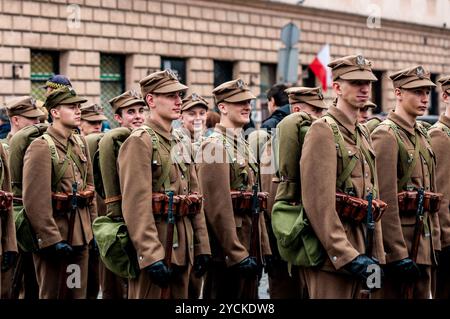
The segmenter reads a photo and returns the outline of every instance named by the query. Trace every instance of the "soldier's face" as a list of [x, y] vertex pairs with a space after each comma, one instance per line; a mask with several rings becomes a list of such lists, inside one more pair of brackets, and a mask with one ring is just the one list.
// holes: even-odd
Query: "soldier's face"
[[145, 118], [145, 112], [146, 110], [144, 106], [140, 105], [135, 105], [137, 106], [133, 106], [127, 107], [122, 109], [121, 114], [117, 114], [117, 112], [114, 116], [115, 120], [119, 123], [121, 127], [126, 127], [132, 129], [138, 128], [139, 127], [143, 125]]
[[429, 87], [420, 87], [422, 88], [406, 89], [396, 89], [396, 94], [399, 104], [404, 110], [408, 114], [415, 117], [424, 115], [427, 110], [429, 101], [430, 89]]
[[53, 113], [52, 113], [54, 120], [59, 120], [62, 125], [69, 128], [74, 129], [80, 126], [81, 122], [81, 115], [80, 104], [64, 104], [54, 109]]
[[236, 127], [242, 127], [246, 124], [250, 122], [250, 117], [251, 109], [250, 100], [245, 100], [247, 101], [242, 101], [233, 103], [224, 102], [220, 104], [223, 105], [222, 114], [226, 115], [229, 121]]
[[153, 115], [154, 112], [159, 117], [167, 121], [173, 121], [179, 119], [181, 110], [183, 91], [179, 91], [175, 92], [160, 94], [149, 94], [150, 98], [150, 104], [148, 98], [147, 101]]
[[206, 124], [207, 111], [205, 108], [196, 106], [196, 107], [191, 108], [181, 113], [181, 119], [185, 128], [189, 130], [192, 135], [198, 128], [198, 130], [202, 130], [205, 128]]
[[39, 122], [39, 117], [27, 117], [19, 115], [12, 117], [12, 122], [17, 128], [17, 130], [19, 130], [25, 127], [40, 123]]
[[340, 84], [334, 88], [339, 97], [354, 107], [359, 108], [359, 109], [364, 107], [365, 103], [369, 100], [370, 96], [371, 88], [371, 82], [363, 80], [353, 80], [349, 81], [345, 80], [342, 80], [336, 83]]
[[361, 123], [366, 123], [368, 119], [372, 116], [372, 109], [367, 106], [359, 110], [358, 117], [358, 122]]
[[306, 113], [315, 117], [321, 117], [323, 114], [325, 110], [325, 109], [313, 106], [305, 103], [301, 103], [300, 106], [301, 104], [300, 110]]
[[81, 132], [83, 136], [86, 136], [90, 134], [97, 133], [101, 132], [102, 122], [103, 121], [91, 121], [81, 120], [81, 124], [80, 126]]

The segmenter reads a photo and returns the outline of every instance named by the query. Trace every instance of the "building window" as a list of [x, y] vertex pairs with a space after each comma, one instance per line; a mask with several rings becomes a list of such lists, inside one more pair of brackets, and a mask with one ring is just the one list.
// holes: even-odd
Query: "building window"
[[221, 61], [215, 60], [214, 63], [214, 87], [216, 87], [225, 82], [233, 80], [233, 71], [234, 63], [231, 61]]
[[308, 65], [302, 65], [302, 86], [307, 87], [316, 87], [316, 79], [315, 75], [309, 67]]
[[186, 72], [186, 61], [185, 59], [177, 58], [166, 57], [162, 57], [161, 60], [161, 70], [170, 69], [177, 75], [178, 79], [181, 83], [187, 83]]
[[377, 105], [377, 106], [373, 111], [374, 114], [379, 114], [382, 110], [382, 100], [383, 102], [382, 95], [382, 83], [383, 71], [381, 71], [373, 70], [374, 75], [377, 77], [378, 81], [376, 81], [372, 82], [372, 84], [371, 101]]
[[269, 117], [268, 102], [266, 92], [276, 83], [277, 69], [277, 64], [261, 64], [260, 91], [261, 93], [259, 97], [260, 98], [261, 114], [261, 119], [265, 119]]
[[31, 50], [31, 95], [36, 99], [41, 100], [45, 100], [45, 89], [41, 87], [43, 87], [48, 79], [52, 76], [59, 73], [59, 52], [49, 51], [39, 51]]
[[125, 89], [125, 56], [108, 54], [101, 54], [100, 59], [100, 70], [101, 92], [101, 103], [110, 122], [111, 128], [117, 127], [118, 123], [114, 119], [114, 113], [111, 106], [108, 101], [113, 98], [123, 93]]
[[[429, 115], [438, 115], [440, 114], [439, 105], [439, 94], [437, 89], [435, 88], [437, 87], [432, 87], [430, 93], [430, 99], [429, 97], [430, 102], [429, 111]], [[433, 83], [436, 83], [437, 79], [437, 74], [432, 74], [434, 73], [430, 74], [430, 78]]]

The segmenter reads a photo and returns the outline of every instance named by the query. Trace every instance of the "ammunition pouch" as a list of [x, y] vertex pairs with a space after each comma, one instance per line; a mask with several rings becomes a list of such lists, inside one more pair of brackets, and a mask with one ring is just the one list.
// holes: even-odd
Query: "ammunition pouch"
[[13, 194], [9, 192], [7, 192], [0, 190], [0, 214], [1, 214], [7, 211], [11, 208], [13, 200]]
[[[173, 212], [174, 216], [179, 217], [184, 217], [186, 216], [191, 217], [196, 215], [200, 213], [203, 199], [201, 195], [197, 194], [190, 194], [186, 195], [173, 195]], [[152, 193], [152, 210], [154, 215], [167, 215], [169, 207], [169, 198], [166, 194], [162, 193]]]
[[[355, 223], [360, 223], [366, 220], [367, 216], [368, 205], [368, 201], [360, 198], [355, 197], [342, 193], [336, 193], [336, 210], [341, 219], [345, 221], [349, 221]], [[376, 222], [380, 220], [382, 215], [386, 209], [387, 204], [382, 201], [378, 199], [373, 199], [372, 204], [372, 208], [373, 220]]]
[[[398, 204], [400, 215], [405, 216], [411, 216], [416, 214], [418, 206], [418, 195], [416, 191], [403, 191], [397, 194]], [[442, 193], [436, 193], [424, 191], [423, 210], [432, 214], [437, 213], [439, 210], [443, 195]]]
[[[65, 213], [70, 212], [72, 208], [72, 204], [73, 194], [70, 194], [62, 192], [52, 192], [52, 201], [53, 209], [58, 213]], [[82, 209], [91, 205], [95, 195], [95, 192], [92, 190], [83, 190], [85, 191], [80, 191], [76, 193], [76, 197], [77, 207]]]
[[[249, 191], [243, 191], [231, 190], [230, 195], [232, 200], [233, 210], [236, 213], [241, 215], [246, 214], [252, 215], [252, 201], [253, 193]], [[268, 196], [269, 196], [267, 192], [258, 192], [258, 202], [260, 211], [264, 211], [267, 210], [267, 200]]]

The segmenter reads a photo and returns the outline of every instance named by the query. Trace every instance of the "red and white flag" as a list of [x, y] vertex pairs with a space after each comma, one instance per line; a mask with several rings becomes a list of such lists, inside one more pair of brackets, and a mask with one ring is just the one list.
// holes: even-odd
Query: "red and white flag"
[[330, 47], [327, 43], [319, 52], [309, 66], [309, 67], [315, 75], [321, 82], [323, 91], [326, 91], [329, 86], [331, 86], [332, 81], [331, 70], [327, 65], [331, 62], [330, 51]]

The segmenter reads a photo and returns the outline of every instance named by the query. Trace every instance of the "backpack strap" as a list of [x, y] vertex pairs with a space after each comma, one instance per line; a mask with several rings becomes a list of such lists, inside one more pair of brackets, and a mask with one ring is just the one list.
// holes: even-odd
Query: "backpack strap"
[[[67, 168], [69, 161], [69, 157], [66, 155], [62, 164], [60, 162], [59, 156], [54, 141], [48, 133], [43, 133], [42, 137], [48, 144], [52, 161], [53, 170], [52, 189], [56, 191], [61, 191], [61, 187], [60, 182]], [[72, 144], [68, 143], [67, 155], [72, 152]]]
[[[170, 171], [170, 167], [172, 164], [169, 154], [169, 158], [164, 159], [161, 158], [162, 172], [160, 176], [156, 182], [153, 186], [153, 190], [159, 191], [164, 184], [164, 190], [168, 190], [170, 187], [170, 182], [169, 177]], [[161, 145], [164, 145], [160, 140], [154, 130], [146, 125], [144, 125], [134, 131], [138, 132], [141, 131], [145, 131], [150, 137], [152, 141], [152, 165], [157, 163], [157, 158], [158, 153], [161, 156], [159, 149]], [[168, 150], [170, 155], [170, 147]]]
[[[351, 174], [357, 163], [358, 157], [355, 155], [350, 159], [347, 149], [345, 145], [344, 139], [334, 118], [329, 115], [322, 116], [325, 121], [329, 124], [332, 130], [337, 150], [339, 150], [341, 154], [342, 158], [342, 171], [338, 177], [336, 181], [336, 187], [342, 190], [346, 193], [354, 192], [354, 188], [353, 184], [351, 180]], [[356, 133], [356, 146], [359, 150], [360, 146], [360, 134]]]
[[391, 120], [387, 119], [379, 125], [385, 125], [389, 126], [392, 130], [396, 138], [399, 149], [399, 157], [401, 169], [403, 176], [398, 180], [397, 187], [398, 191], [411, 188], [412, 186], [411, 176], [414, 169], [417, 163], [417, 159], [419, 158], [419, 146], [416, 142], [418, 138], [417, 132], [414, 137], [414, 141], [409, 137], [410, 133], [405, 132], [410, 139], [414, 146], [414, 153], [408, 153], [407, 149], [403, 141], [401, 140], [399, 132], [401, 129], [396, 123]]

